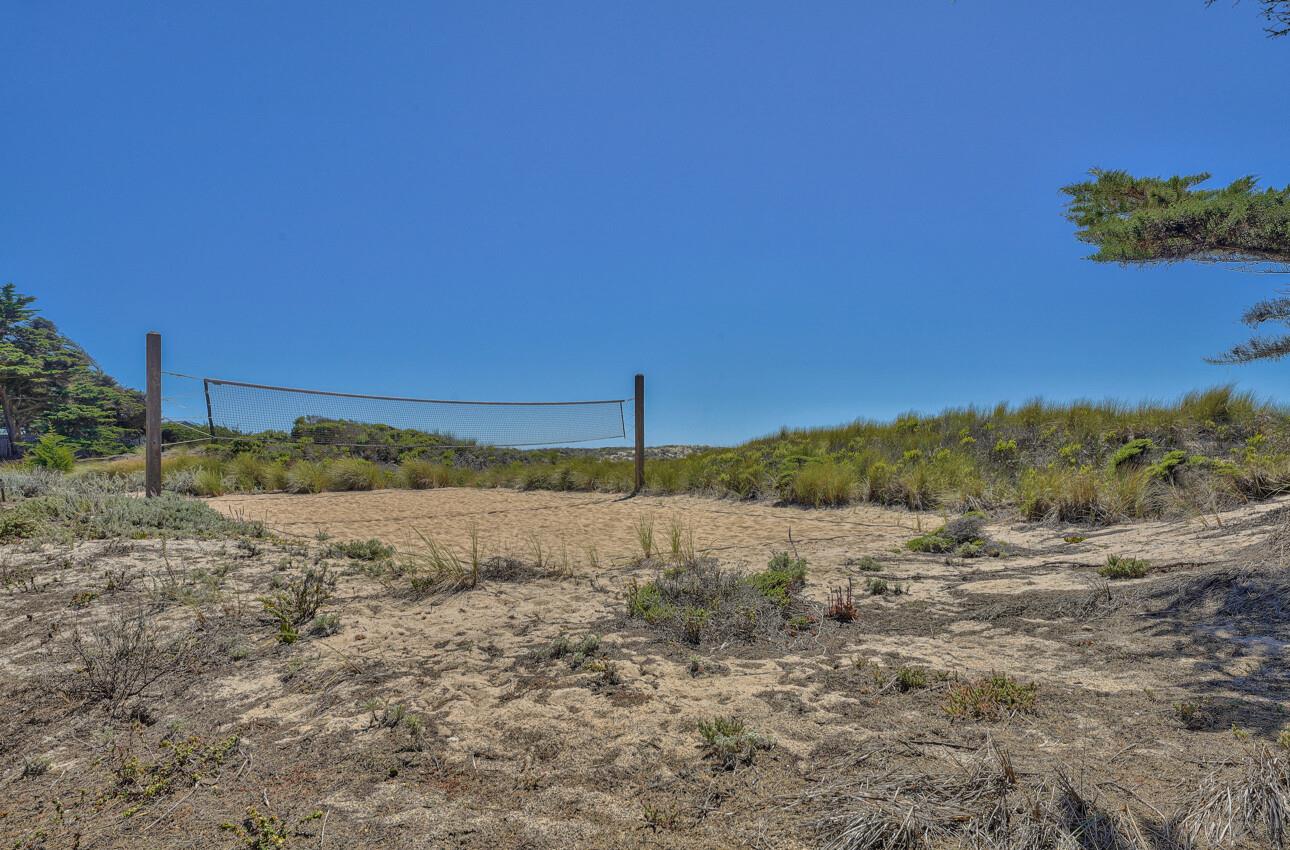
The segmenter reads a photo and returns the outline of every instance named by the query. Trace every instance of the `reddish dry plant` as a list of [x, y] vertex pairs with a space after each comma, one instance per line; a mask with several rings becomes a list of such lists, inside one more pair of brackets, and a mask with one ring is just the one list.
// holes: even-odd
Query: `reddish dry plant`
[[842, 588], [833, 588], [830, 592], [830, 599], [826, 614], [828, 618], [842, 622], [852, 622], [858, 617], [858, 612], [853, 600], [851, 578], [848, 582], [844, 595]]

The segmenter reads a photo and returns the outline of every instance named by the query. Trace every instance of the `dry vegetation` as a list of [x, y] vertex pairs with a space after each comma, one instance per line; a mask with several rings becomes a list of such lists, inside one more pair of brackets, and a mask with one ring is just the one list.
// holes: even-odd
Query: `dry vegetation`
[[[586, 503], [578, 495], [501, 493], [473, 502], [472, 491], [445, 491], [436, 501], [405, 493], [417, 529], [389, 542], [355, 521], [364, 498], [389, 508], [382, 494], [270, 496], [210, 506], [175, 495], [144, 501], [97, 478], [9, 478], [0, 512], [0, 688], [0, 847], [444, 847], [1075, 848], [1169, 850], [1278, 846], [1290, 808], [1286, 698], [1288, 509], [1275, 500], [1186, 521], [1127, 524], [1075, 533], [1069, 526], [1020, 525], [975, 515], [926, 517], [868, 505], [821, 513], [680, 497]], [[280, 524], [274, 510], [308, 514], [309, 528]]]

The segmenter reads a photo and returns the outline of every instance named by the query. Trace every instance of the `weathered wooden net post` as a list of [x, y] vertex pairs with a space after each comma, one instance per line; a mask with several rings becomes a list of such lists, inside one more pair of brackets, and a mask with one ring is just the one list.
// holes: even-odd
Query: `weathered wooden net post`
[[145, 450], [145, 491], [147, 498], [160, 495], [162, 488], [161, 453], [162, 440], [161, 431], [161, 338], [158, 332], [149, 332], [146, 337]]
[[644, 375], [639, 373], [635, 375], [634, 398], [635, 466], [634, 487], [633, 494], [638, 494], [643, 490], [645, 483], [644, 465], [645, 459], [644, 404]]

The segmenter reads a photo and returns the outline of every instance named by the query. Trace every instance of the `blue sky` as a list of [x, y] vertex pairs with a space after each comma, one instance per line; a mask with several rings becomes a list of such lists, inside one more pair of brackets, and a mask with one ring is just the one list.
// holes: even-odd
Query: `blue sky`
[[[1290, 39], [1266, 40], [1254, 2], [1205, 8], [1202, 0], [822, 3], [58, 3], [12, 0], [0, 7], [0, 279], [38, 296], [44, 311], [122, 381], [141, 386], [144, 331], [163, 331], [168, 368], [220, 377], [337, 390], [459, 398], [527, 399], [629, 396], [632, 372], [648, 374], [650, 442], [733, 442], [789, 425], [822, 424], [972, 403], [1084, 397], [1171, 398], [1188, 389], [1231, 381], [1268, 397], [1285, 398], [1286, 364], [1214, 368], [1200, 359], [1242, 339], [1241, 308], [1274, 288], [1278, 279], [1204, 266], [1125, 268], [1092, 264], [1062, 217], [1059, 187], [1096, 165], [1153, 174], [1210, 170], [1220, 182], [1252, 172], [1273, 185], [1290, 184]], [[176, 406], [192, 389], [172, 382]]]

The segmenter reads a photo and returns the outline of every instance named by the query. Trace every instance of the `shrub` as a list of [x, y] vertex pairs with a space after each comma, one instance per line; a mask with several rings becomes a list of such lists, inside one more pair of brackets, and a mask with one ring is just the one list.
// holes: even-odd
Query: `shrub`
[[0, 511], [0, 543], [31, 538], [37, 535], [40, 530], [40, 523], [31, 511], [21, 506]]
[[30, 448], [29, 461], [34, 467], [48, 470], [62, 472], [71, 472], [75, 465], [75, 454], [63, 436], [51, 433], [46, 433]]
[[805, 559], [791, 557], [785, 552], [778, 552], [771, 557], [766, 570], [746, 577], [748, 582], [769, 600], [782, 607], [788, 605], [793, 592], [800, 589], [804, 585], [807, 566]]
[[69, 653], [74, 669], [64, 684], [65, 692], [91, 701], [108, 703], [113, 715], [127, 702], [144, 694], [162, 678], [181, 669], [193, 656], [197, 644], [191, 635], [167, 642], [142, 612], [133, 616], [115, 618], [111, 623], [84, 634], [77, 629], [70, 638]]
[[626, 599], [628, 617], [642, 619], [651, 624], [659, 623], [671, 618], [674, 613], [672, 607], [664, 602], [661, 591], [656, 582], [648, 582], [642, 585], [632, 579], [629, 584]]
[[747, 728], [743, 720], [733, 717], [716, 717], [698, 723], [698, 730], [704, 745], [705, 757], [715, 760], [722, 769], [730, 770], [741, 764], [751, 764], [757, 751], [771, 748], [774, 744], [773, 740]]
[[386, 544], [377, 539], [373, 539], [336, 542], [330, 543], [324, 551], [327, 557], [343, 557], [363, 561], [374, 561], [387, 560], [393, 557], [395, 553], [394, 547]]
[[672, 633], [675, 638], [696, 645], [706, 640], [722, 641], [731, 639], [748, 640], [777, 633], [784, 628], [805, 569], [804, 562], [793, 561], [759, 574], [762, 587], [756, 585], [751, 577], [722, 569], [713, 558], [698, 558], [693, 561], [661, 570], [652, 581], [642, 584], [631, 581], [626, 597], [626, 615]]
[[1154, 442], [1147, 438], [1139, 438], [1128, 441], [1113, 453], [1110, 459], [1110, 465], [1112, 469], [1117, 470], [1126, 465], [1132, 465], [1140, 463], [1146, 459], [1146, 455], [1155, 448]]
[[1158, 461], [1147, 468], [1147, 476], [1152, 479], [1160, 479], [1172, 481], [1180, 468], [1188, 462], [1188, 454], [1182, 450], [1173, 450], [1168, 452]]
[[119, 493], [96, 493], [87, 491], [78, 495], [70, 493], [53, 494], [26, 501], [22, 508], [47, 525], [63, 529], [75, 537], [85, 539], [104, 539], [115, 538], [134, 539], [157, 536], [211, 537], [244, 535], [262, 537], [266, 531], [261, 523], [230, 519], [202, 502], [170, 493], [147, 499]]
[[1148, 561], [1141, 559], [1112, 554], [1107, 557], [1107, 563], [1098, 570], [1099, 575], [1109, 579], [1141, 578], [1148, 573], [1150, 565]]
[[1037, 698], [1038, 685], [1034, 683], [1021, 683], [1004, 674], [995, 673], [983, 679], [963, 684], [952, 690], [943, 705], [944, 710], [950, 717], [983, 720], [991, 720], [1014, 714], [1032, 711]]
[[904, 544], [911, 551], [920, 553], [939, 554], [952, 552], [957, 545], [954, 540], [937, 532], [915, 536]]

